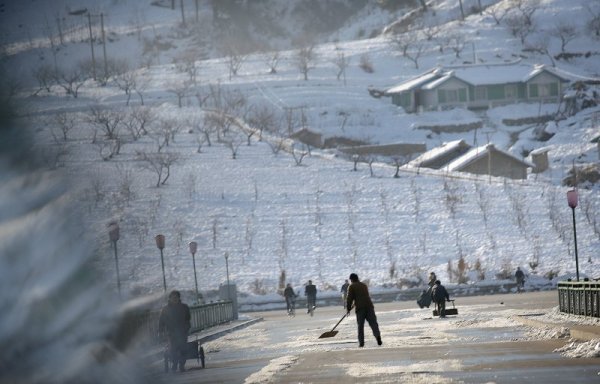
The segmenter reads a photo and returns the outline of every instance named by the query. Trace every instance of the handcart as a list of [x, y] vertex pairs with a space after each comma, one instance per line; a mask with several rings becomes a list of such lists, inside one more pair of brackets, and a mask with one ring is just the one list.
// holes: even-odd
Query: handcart
[[[458, 311], [454, 303], [455, 300], [447, 300], [451, 302], [452, 302], [453, 308], [446, 308], [445, 311], [445, 315], [458, 315]], [[437, 309], [433, 310], [433, 316], [439, 316]]]
[[[184, 353], [184, 358], [187, 360], [192, 359], [196, 359], [199, 364], [201, 364], [201, 368], [205, 368], [205, 356], [203, 348], [197, 340], [193, 341], [187, 342], [186, 347]], [[169, 372], [169, 363], [172, 362], [169, 346], [166, 346], [164, 353], [164, 368], [165, 372]]]

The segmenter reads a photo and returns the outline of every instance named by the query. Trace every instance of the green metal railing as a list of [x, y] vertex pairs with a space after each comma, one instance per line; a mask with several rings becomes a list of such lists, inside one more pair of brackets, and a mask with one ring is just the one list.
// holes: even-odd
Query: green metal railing
[[[114, 339], [124, 341], [129, 339], [135, 335], [149, 344], [155, 344], [159, 342], [158, 335], [158, 322], [160, 314], [160, 309], [154, 308], [141, 308], [132, 308], [125, 313], [122, 325], [117, 332]], [[191, 333], [198, 332], [211, 327], [229, 322], [234, 320], [234, 310], [232, 301], [222, 301], [208, 304], [190, 306], [191, 318]]]
[[558, 283], [559, 305], [559, 310], [565, 313], [593, 317], [600, 317], [600, 282], [596, 281], [584, 281], [574, 282], [570, 281]]

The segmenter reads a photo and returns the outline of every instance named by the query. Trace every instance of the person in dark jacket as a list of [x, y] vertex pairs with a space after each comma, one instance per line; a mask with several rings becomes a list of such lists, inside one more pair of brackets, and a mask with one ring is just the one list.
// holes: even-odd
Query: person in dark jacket
[[440, 318], [446, 317], [445, 312], [445, 302], [450, 300], [449, 295], [445, 287], [441, 284], [440, 280], [436, 280], [434, 285], [432, 289], [432, 300], [436, 305], [437, 312]]
[[307, 285], [305, 287], [305, 295], [307, 299], [307, 313], [310, 313], [311, 309], [314, 309], [316, 306], [316, 300], [317, 290], [316, 286], [312, 283], [312, 280], [309, 280]]
[[289, 282], [284, 290], [284, 297], [286, 301], [287, 311], [288, 315], [293, 316], [295, 311], [295, 300], [297, 296], [294, 291], [290, 283]]
[[[188, 305], [181, 302], [180, 291], [174, 290], [170, 292], [167, 305], [162, 308], [159, 319], [159, 335], [163, 336], [166, 334], [168, 342], [167, 351], [169, 359], [172, 363], [171, 371], [176, 371], [178, 366], [181, 372], [185, 371], [185, 349], [187, 345], [188, 333], [191, 326], [191, 317]], [[168, 365], [165, 362], [165, 369], [168, 369]]]
[[382, 341], [373, 303], [370, 297], [367, 285], [359, 281], [358, 275], [352, 272], [349, 277], [351, 283], [348, 289], [346, 307], [349, 314], [354, 305], [358, 328], [358, 335], [359, 347], [364, 347], [364, 324], [366, 319], [377, 341], [377, 345], [382, 345]]
[[520, 292], [524, 289], [525, 275], [521, 269], [519, 268], [521, 267], [517, 267], [517, 269], [515, 273], [515, 276], [517, 284], [517, 292]]
[[348, 291], [349, 283], [347, 279], [346, 279], [340, 290], [342, 295], [342, 304], [345, 309], [346, 309], [347, 291]]

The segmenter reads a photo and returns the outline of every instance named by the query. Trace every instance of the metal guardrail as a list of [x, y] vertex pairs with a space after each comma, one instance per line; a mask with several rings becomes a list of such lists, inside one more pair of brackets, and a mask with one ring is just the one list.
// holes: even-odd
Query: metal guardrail
[[584, 281], [574, 282], [570, 281], [558, 283], [559, 305], [559, 311], [570, 314], [594, 317], [600, 318], [600, 281]]
[[[158, 344], [158, 324], [160, 313], [160, 309], [153, 308], [151, 309], [134, 308], [127, 312], [124, 319], [124, 325], [115, 336], [117, 340], [130, 338], [132, 335], [136, 335], [149, 344]], [[191, 321], [191, 333], [198, 332], [211, 327], [229, 322], [234, 320], [234, 310], [232, 301], [221, 301], [219, 302], [200, 305], [190, 305]]]
[[191, 318], [191, 327], [190, 332], [197, 332], [208, 328], [217, 325], [229, 322], [234, 320], [234, 310], [232, 301], [225, 301], [201, 305], [190, 306]]

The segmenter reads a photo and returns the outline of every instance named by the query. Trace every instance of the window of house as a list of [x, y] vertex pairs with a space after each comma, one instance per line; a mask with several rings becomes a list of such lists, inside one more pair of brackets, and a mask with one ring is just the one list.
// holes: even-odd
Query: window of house
[[508, 99], [516, 99], [517, 97], [517, 86], [515, 85], [506, 85], [505, 88], [505, 98]]
[[483, 86], [476, 86], [475, 89], [475, 99], [478, 100], [486, 100], [487, 98], [487, 87]]
[[529, 91], [530, 97], [543, 97], [558, 96], [558, 84], [554, 83], [541, 83], [539, 84], [530, 84]]
[[467, 98], [467, 93], [465, 88], [461, 88], [457, 89], [438, 89], [438, 101], [441, 103], [449, 103], [466, 102]]

